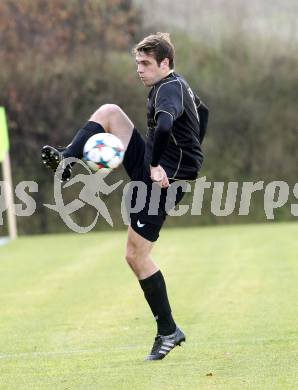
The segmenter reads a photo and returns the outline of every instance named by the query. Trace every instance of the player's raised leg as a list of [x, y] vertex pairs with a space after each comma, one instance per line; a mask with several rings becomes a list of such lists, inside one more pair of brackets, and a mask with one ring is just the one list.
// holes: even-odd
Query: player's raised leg
[[124, 146], [124, 150], [126, 150], [130, 140], [134, 128], [134, 124], [122, 109], [118, 106], [114, 104], [107, 104], [102, 106], [96, 111], [92, 114], [89, 120], [99, 124], [103, 127], [105, 131], [111, 133], [119, 138], [122, 142]]
[[132, 269], [137, 277], [145, 297], [156, 320], [157, 324], [157, 332], [152, 349], [146, 360], [161, 360], [176, 346], [185, 341], [185, 336], [182, 331], [178, 328], [172, 316], [171, 309], [168, 298], [165, 281], [161, 272], [151, 257], [151, 253], [154, 243], [144, 238], [137, 233], [130, 227], [128, 229], [128, 236], [126, 252], [126, 259], [129, 265]]
[[[127, 147], [133, 132], [134, 126], [132, 122], [122, 109], [118, 106], [113, 104], [106, 104], [102, 106], [92, 114], [88, 122], [81, 128], [77, 132], [70, 145], [62, 150], [47, 145], [42, 148], [42, 159], [44, 164], [55, 172], [61, 161], [68, 157], [82, 158], [84, 145], [91, 136], [98, 133], [108, 132], [113, 134], [119, 138], [122, 141], [125, 151]], [[69, 180], [71, 173], [71, 167], [69, 164], [64, 166], [62, 165], [63, 172], [62, 176], [62, 180]]]

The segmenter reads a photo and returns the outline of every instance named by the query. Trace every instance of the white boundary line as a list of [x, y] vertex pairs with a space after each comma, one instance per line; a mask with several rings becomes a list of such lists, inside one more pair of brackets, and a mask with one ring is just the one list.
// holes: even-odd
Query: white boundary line
[[[33, 357], [33, 358], [37, 357], [50, 356], [72, 355], [77, 354], [87, 354], [100, 353], [104, 351], [104, 348], [99, 348], [97, 349], [83, 349], [79, 350], [59, 351], [47, 351], [49, 352], [44, 351], [30, 352], [12, 353], [2, 354], [0, 352], [0, 360], [23, 358]], [[141, 345], [135, 346], [126, 346], [114, 348], [111, 349], [111, 351], [124, 350], [141, 349], [141, 347], [146, 347]]]

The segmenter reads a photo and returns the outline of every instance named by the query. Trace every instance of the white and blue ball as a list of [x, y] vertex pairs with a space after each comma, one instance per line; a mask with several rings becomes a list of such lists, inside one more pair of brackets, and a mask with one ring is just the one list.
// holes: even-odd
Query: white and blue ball
[[83, 152], [83, 158], [92, 171], [96, 172], [100, 169], [104, 168], [113, 169], [117, 168], [122, 162], [124, 157], [124, 147], [122, 142], [119, 138], [114, 135], [110, 133], [101, 133], [93, 135], [89, 138], [84, 147]]

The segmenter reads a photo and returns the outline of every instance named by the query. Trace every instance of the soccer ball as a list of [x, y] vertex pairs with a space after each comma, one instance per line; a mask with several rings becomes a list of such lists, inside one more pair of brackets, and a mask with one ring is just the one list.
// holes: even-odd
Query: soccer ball
[[124, 154], [124, 147], [122, 142], [119, 138], [114, 135], [110, 133], [100, 133], [94, 135], [89, 138], [84, 146], [83, 153], [83, 158], [91, 170], [95, 172], [102, 168], [114, 169], [120, 165], [123, 160]]

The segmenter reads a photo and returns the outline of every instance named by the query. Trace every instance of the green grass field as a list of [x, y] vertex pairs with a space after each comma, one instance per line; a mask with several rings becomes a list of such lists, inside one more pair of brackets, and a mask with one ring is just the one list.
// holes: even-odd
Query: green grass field
[[165, 360], [157, 362], [147, 362], [143, 360], [151, 347], [155, 333], [155, 325], [138, 284], [123, 258], [126, 234], [122, 232], [41, 236], [21, 238], [0, 248], [0, 389], [137, 389], [170, 389], [298, 389], [298, 223], [268, 225], [251, 225], [177, 229], [164, 230], [154, 250], [154, 255], [166, 278], [175, 318], [187, 335], [187, 341], [181, 348], [177, 347]]

